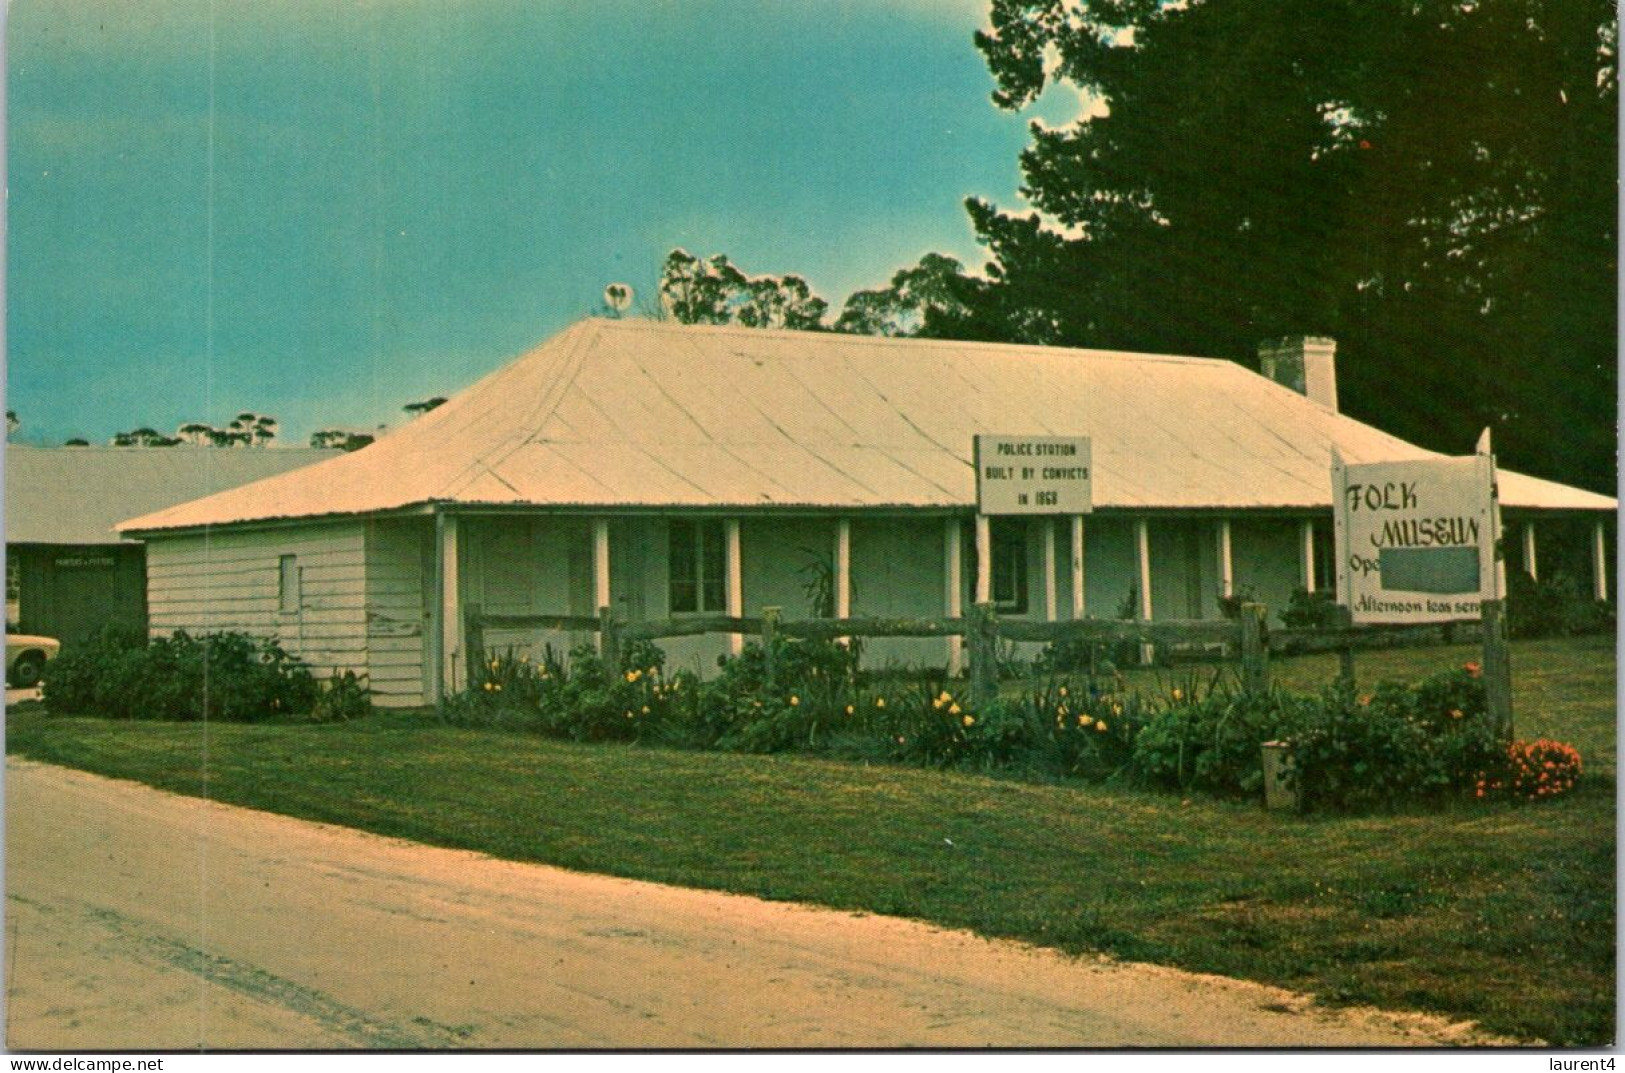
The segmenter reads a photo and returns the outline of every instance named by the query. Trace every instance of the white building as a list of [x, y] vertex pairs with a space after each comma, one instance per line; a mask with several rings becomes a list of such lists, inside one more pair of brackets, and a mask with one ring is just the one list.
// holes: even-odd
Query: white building
[[[146, 540], [152, 631], [237, 629], [274, 636], [318, 668], [366, 672], [379, 704], [418, 705], [465, 683], [462, 616], [471, 605], [488, 614], [592, 614], [603, 605], [627, 621], [783, 608], [787, 619], [810, 615], [807, 581], [826, 570], [839, 617], [957, 615], [972, 601], [975, 493], [971, 438], [978, 433], [1092, 437], [1094, 511], [1086, 517], [996, 523], [992, 539], [993, 596], [1004, 617], [1217, 618], [1221, 596], [1246, 593], [1279, 610], [1295, 589], [1330, 585], [1330, 450], [1353, 462], [1432, 457], [1430, 453], [1337, 412], [1332, 347], [1327, 340], [1293, 340], [1267, 351], [1265, 367], [1293, 388], [1221, 359], [588, 319], [581, 322], [364, 450], [123, 523], [121, 532]], [[1585, 517], [1595, 524], [1597, 594], [1606, 595], [1605, 547], [1615, 499], [1502, 470], [1499, 491], [1509, 530], [1542, 517]], [[950, 643], [940, 639], [870, 642], [869, 659], [945, 664]], [[666, 642], [673, 665], [707, 668], [738, 639], [721, 633]], [[488, 636], [486, 648], [568, 646], [588, 637], [516, 631]]]

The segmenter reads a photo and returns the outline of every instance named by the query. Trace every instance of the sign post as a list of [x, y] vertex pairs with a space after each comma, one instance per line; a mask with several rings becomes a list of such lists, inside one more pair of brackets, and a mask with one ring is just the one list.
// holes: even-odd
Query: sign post
[[[972, 442], [977, 494], [976, 534], [977, 570], [972, 656], [972, 696], [981, 704], [996, 694], [992, 632], [993, 613], [991, 516], [1043, 516], [1070, 515], [1077, 518], [1092, 511], [1091, 443], [1088, 437], [977, 435]], [[1053, 604], [1053, 550], [1046, 569], [1046, 608]], [[979, 632], [988, 635], [979, 646], [976, 640]], [[1053, 548], [1053, 530], [1046, 545]]]
[[1354, 623], [1421, 624], [1476, 619], [1482, 622], [1486, 703], [1492, 723], [1507, 740], [1512, 734], [1510, 659], [1504, 619], [1504, 568], [1494, 461], [1487, 429], [1472, 456], [1346, 465], [1334, 449], [1332, 466], [1338, 599]]

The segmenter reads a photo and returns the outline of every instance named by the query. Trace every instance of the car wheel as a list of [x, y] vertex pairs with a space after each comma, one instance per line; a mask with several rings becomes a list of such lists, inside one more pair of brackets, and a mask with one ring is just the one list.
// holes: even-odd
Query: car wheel
[[17, 659], [12, 666], [10, 678], [12, 687], [22, 689], [30, 689], [38, 685], [42, 677], [44, 660], [36, 654], [27, 653]]

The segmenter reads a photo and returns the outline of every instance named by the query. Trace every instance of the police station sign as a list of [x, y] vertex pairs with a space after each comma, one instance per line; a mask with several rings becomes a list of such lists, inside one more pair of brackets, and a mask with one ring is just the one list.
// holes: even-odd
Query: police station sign
[[1092, 511], [1091, 456], [1089, 437], [977, 435], [974, 440], [978, 511], [984, 515], [1081, 514]]
[[1494, 460], [1489, 454], [1419, 461], [1343, 465], [1334, 457], [1332, 476], [1339, 599], [1357, 623], [1424, 623], [1479, 618], [1481, 601], [1498, 597], [1496, 546], [1500, 528], [1495, 496]]

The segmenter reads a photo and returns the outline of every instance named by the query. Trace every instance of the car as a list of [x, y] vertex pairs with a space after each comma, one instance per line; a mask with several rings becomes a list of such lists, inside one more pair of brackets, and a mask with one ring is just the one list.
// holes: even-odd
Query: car
[[40, 636], [8, 633], [6, 639], [6, 681], [10, 687], [26, 689], [32, 688], [40, 683], [46, 663], [58, 655], [61, 645], [57, 639]]

